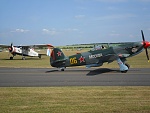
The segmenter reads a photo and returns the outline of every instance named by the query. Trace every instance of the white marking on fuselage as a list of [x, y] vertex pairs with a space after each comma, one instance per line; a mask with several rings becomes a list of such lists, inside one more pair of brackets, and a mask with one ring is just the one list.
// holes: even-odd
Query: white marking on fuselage
[[98, 53], [100, 54], [89, 55], [89, 59], [99, 58], [104, 55], [101, 54], [103, 53]]

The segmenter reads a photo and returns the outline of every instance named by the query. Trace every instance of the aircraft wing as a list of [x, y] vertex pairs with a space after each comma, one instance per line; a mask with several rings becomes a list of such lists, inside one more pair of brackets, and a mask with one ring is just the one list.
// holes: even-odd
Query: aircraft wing
[[55, 47], [50, 44], [38, 44], [36, 45], [31, 45], [31, 47], [37, 47], [39, 48], [44, 47], [48, 47], [53, 48]]
[[112, 61], [116, 60], [117, 57], [116, 54], [110, 54], [103, 56], [101, 59], [101, 61], [111, 63], [109, 62], [114, 62]]
[[[36, 44], [34, 45], [21, 45], [15, 46], [13, 47], [17, 47], [30, 48], [37, 48], [35, 47], [39, 48], [46, 47], [50, 48], [54, 48], [55, 47], [50, 44]], [[8, 45], [0, 44], [0, 47], [3, 48], [8, 48], [12, 45]]]
[[103, 56], [101, 60], [106, 62], [110, 63], [117, 59], [117, 57], [123, 58], [127, 58], [130, 54], [118, 54], [120, 55], [114, 54], [109, 54], [104, 56]]
[[34, 45], [22, 45], [18, 47], [29, 48], [43, 48], [44, 47], [53, 48], [55, 47], [50, 44], [36, 44]]

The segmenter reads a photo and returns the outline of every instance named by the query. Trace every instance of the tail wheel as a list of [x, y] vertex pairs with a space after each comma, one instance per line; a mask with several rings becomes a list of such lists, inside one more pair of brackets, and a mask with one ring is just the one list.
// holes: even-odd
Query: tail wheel
[[66, 67], [61, 67], [60, 70], [63, 71], [64, 71]]

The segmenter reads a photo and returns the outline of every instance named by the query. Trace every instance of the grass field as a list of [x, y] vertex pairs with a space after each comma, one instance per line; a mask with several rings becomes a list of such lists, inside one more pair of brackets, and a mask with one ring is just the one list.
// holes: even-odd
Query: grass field
[[[47, 56], [42, 56], [42, 59], [39, 59], [38, 57], [34, 58], [36, 57], [26, 57], [26, 60], [20, 60], [23, 58], [20, 56], [16, 56], [15, 55], [14, 60], [9, 60], [8, 52], [0, 52], [0, 67], [23, 67], [40, 68], [48, 68], [52, 67], [50, 65], [49, 57]], [[145, 51], [144, 51], [138, 55], [135, 56], [127, 59], [129, 64], [130, 64], [131, 68], [150, 68], [150, 63], [147, 62], [147, 57], [146, 59]], [[117, 63], [115, 60], [114, 62], [109, 64], [105, 63], [102, 67], [105, 68], [119, 68]], [[63, 51], [66, 56], [78, 53], [79, 52], [83, 52], [88, 50], [76, 51], [64, 51], [66, 50]], [[46, 52], [46, 50], [43, 50], [42, 53]], [[150, 54], [150, 49], [149, 52]], [[100, 68], [101, 68], [101, 67], [97, 67]]]
[[150, 87], [33, 87], [29, 88], [0, 88], [0, 112], [3, 113], [150, 113]]
[[[131, 87], [126, 87], [122, 86], [122, 87], [117, 86], [113, 87], [108, 87], [98, 86], [96, 87], [6, 87], [8, 88], [2, 87], [0, 89], [0, 112], [3, 113], [150, 113], [150, 86], [144, 87], [137, 86]], [[11, 67], [44, 68], [52, 68], [49, 64], [49, 57], [43, 55], [43, 59], [26, 57], [26, 60], [21, 60], [21, 56], [14, 57], [14, 60], [9, 60], [8, 52], [0, 52], [0, 67]], [[148, 63], [145, 54], [144, 50], [142, 53], [134, 57], [128, 58], [128, 62], [131, 66], [131, 68], [150, 68], [150, 63]], [[110, 64], [105, 64], [101, 67], [112, 68], [119, 68], [116, 61]], [[84, 50], [80, 51], [63, 51], [67, 55], [71, 55], [75, 53], [85, 51]]]

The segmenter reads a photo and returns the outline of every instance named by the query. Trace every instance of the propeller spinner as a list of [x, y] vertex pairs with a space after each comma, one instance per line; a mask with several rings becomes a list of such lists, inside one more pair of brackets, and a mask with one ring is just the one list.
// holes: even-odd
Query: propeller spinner
[[150, 42], [146, 41], [145, 40], [144, 34], [142, 30], [141, 31], [143, 42], [143, 46], [145, 49], [148, 62], [150, 62], [148, 51], [148, 49], [146, 48], [150, 47]]

